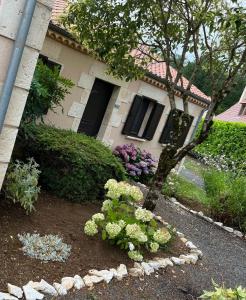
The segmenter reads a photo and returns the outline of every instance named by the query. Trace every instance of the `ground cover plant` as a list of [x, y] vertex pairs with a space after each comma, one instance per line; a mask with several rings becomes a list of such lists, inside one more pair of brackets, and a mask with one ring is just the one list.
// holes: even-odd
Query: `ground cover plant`
[[71, 251], [71, 246], [63, 242], [61, 237], [57, 235], [53, 235], [51, 234], [42, 236], [36, 233], [33, 234], [27, 233], [23, 234], [18, 234], [18, 238], [23, 245], [22, 249], [25, 254], [33, 258], [45, 261], [54, 261], [63, 262], [67, 260], [70, 255]]
[[114, 244], [127, 251], [129, 258], [136, 261], [143, 261], [143, 250], [145, 249], [155, 254], [159, 249], [165, 248], [168, 242], [171, 240], [173, 232], [170, 228], [164, 227], [160, 228], [151, 211], [144, 209], [140, 207], [136, 208], [135, 204], [143, 199], [143, 195], [139, 188], [131, 185], [125, 182], [118, 182], [113, 179], [109, 179], [105, 185], [107, 199], [102, 204], [101, 212], [93, 215], [92, 218], [85, 223], [84, 230], [87, 235], [93, 236], [100, 232], [102, 239], [107, 240], [114, 245]]
[[57, 195], [64, 197], [73, 201], [94, 201], [103, 197], [104, 189], [104, 183], [110, 178], [115, 178], [122, 181], [125, 177], [125, 172], [123, 167], [119, 160], [113, 155], [110, 149], [97, 140], [93, 138], [67, 130], [58, 129], [41, 124], [41, 125], [28, 124], [22, 132], [17, 141], [16, 152], [23, 156], [32, 156], [39, 163], [41, 171], [40, 182], [43, 188], [51, 191]]
[[30, 160], [29, 158], [27, 163], [19, 161], [14, 162], [10, 163], [8, 169], [3, 187], [4, 193], [6, 198], [11, 200], [15, 203], [19, 203], [25, 210], [27, 214], [34, 210], [34, 204], [37, 200], [40, 189], [38, 185], [38, 181], [40, 173], [39, 166], [32, 157]]
[[156, 161], [150, 153], [137, 147], [133, 144], [124, 144], [124, 145], [116, 147], [113, 153], [121, 160], [129, 178], [139, 182], [147, 184], [153, 177], [156, 170]]

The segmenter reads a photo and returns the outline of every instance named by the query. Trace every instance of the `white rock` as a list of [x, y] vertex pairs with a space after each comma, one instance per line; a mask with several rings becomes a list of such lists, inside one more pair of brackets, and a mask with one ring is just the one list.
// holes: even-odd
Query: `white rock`
[[60, 283], [56, 283], [56, 281], [53, 285], [56, 290], [60, 296], [62, 296], [67, 295], [67, 291]]
[[116, 272], [117, 270], [117, 274], [116, 278], [119, 280], [122, 280], [123, 277], [127, 276], [128, 273], [127, 270], [126, 266], [123, 264], [119, 264], [121, 265], [117, 268]]
[[177, 265], [181, 265], [185, 264], [185, 260], [181, 258], [173, 257], [171, 258], [174, 264]]
[[203, 217], [204, 215], [205, 214], [201, 211], [200, 211], [197, 213], [198, 215]]
[[136, 248], [135, 247], [133, 243], [129, 242], [128, 245], [130, 251], [132, 251]]
[[62, 285], [67, 291], [73, 288], [74, 284], [75, 281], [73, 277], [64, 277], [63, 279], [62, 277], [61, 283]]
[[162, 219], [162, 217], [160, 216], [155, 216], [155, 219], [161, 221]]
[[139, 277], [144, 276], [144, 270], [141, 268], [137, 268], [133, 267], [135, 268], [130, 268], [129, 270], [129, 274], [134, 277]]
[[240, 237], [244, 237], [243, 236], [242, 232], [238, 231], [239, 230], [234, 230], [233, 232], [236, 236]]
[[58, 296], [58, 294], [55, 288], [47, 282], [46, 281], [42, 279], [40, 282], [35, 282], [31, 281], [30, 280], [29, 285], [36, 290], [46, 294], [48, 294], [52, 296]]
[[168, 258], [157, 258], [154, 260], [158, 261], [159, 265], [160, 263], [160, 268], [166, 268], [168, 266], [173, 266], [173, 262]]
[[142, 262], [141, 265], [144, 270], [145, 274], [148, 275], [149, 275], [154, 272], [154, 268], [149, 265], [148, 263], [144, 262]]
[[193, 210], [191, 210], [189, 211], [193, 214], [198, 214], [198, 212]]
[[26, 300], [42, 300], [44, 297], [44, 295], [36, 290], [31, 286], [28, 284], [24, 286], [23, 285], [23, 289], [25, 297]]
[[9, 294], [13, 295], [18, 298], [22, 298], [23, 294], [23, 290], [19, 287], [8, 283], [7, 285], [8, 293], [11, 293]]
[[109, 283], [112, 279], [114, 277], [114, 273], [113, 271], [103, 270], [99, 270], [101, 271], [96, 270], [92, 269], [94, 270], [89, 270], [89, 274], [92, 275], [99, 276], [97, 277], [102, 277], [106, 283]]
[[83, 280], [86, 286], [91, 287], [94, 285], [92, 284], [98, 283], [104, 280], [102, 277], [100, 277], [93, 275], [89, 276], [91, 275], [87, 275], [83, 277]]
[[4, 293], [0, 292], [0, 300], [18, 300], [18, 298], [15, 298], [17, 297], [11, 295], [8, 293]]
[[117, 276], [117, 270], [114, 268], [110, 268], [109, 271], [113, 273], [113, 277], [116, 278]]
[[198, 259], [198, 255], [197, 255], [193, 253], [194, 254], [180, 255], [180, 259], [186, 260], [184, 261], [188, 264], [192, 263], [190, 264], [196, 264], [196, 263]]
[[176, 232], [178, 236], [178, 237], [183, 238], [184, 238], [184, 234], [178, 231]]
[[209, 222], [212, 223], [213, 223], [213, 219], [209, 217], [205, 216], [203, 216], [203, 220], [204, 219]]
[[190, 249], [197, 249], [197, 247], [190, 241], [188, 241], [188, 243], [187, 241], [185, 245]]
[[85, 284], [82, 278], [80, 277], [82, 276], [76, 275], [74, 277], [74, 287], [78, 290], [82, 289], [85, 285]]
[[183, 243], [187, 243], [188, 241], [186, 238], [182, 237], [180, 239]]
[[225, 226], [222, 227], [227, 231], [231, 233], [234, 231], [233, 228]]
[[224, 225], [223, 224], [222, 222], [214, 222], [214, 224], [220, 227]]
[[190, 254], [195, 254], [199, 257], [201, 258], [203, 255], [202, 251], [198, 249], [192, 249], [190, 252]]
[[154, 260], [150, 260], [149, 262], [148, 260], [148, 264], [155, 270], [158, 270], [161, 266], [159, 262]]

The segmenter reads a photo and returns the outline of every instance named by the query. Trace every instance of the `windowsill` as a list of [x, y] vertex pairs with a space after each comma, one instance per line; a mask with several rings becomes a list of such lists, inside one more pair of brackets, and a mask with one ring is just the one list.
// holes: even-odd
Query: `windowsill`
[[141, 142], [146, 142], [146, 139], [136, 137], [132, 136], [126, 136], [127, 139], [133, 140]]

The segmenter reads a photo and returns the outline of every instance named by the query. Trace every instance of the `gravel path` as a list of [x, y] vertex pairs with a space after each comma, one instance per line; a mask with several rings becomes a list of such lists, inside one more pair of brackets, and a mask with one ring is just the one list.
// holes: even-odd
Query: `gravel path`
[[203, 251], [204, 255], [203, 259], [196, 265], [187, 265], [171, 269], [167, 269], [161, 274], [148, 276], [142, 282], [135, 278], [127, 278], [120, 282], [113, 281], [108, 285], [100, 284], [90, 291], [82, 291], [75, 293], [71, 293], [67, 296], [59, 299], [68, 300], [92, 299], [97, 300], [139, 300], [144, 299], [153, 300], [157, 299], [164, 300], [182, 300], [197, 299], [204, 289], [211, 289], [211, 281], [212, 277], [218, 284], [224, 282], [229, 288], [238, 285], [246, 286], [246, 242], [215, 226], [185, 211], [162, 199], [157, 208], [157, 214], [160, 214], [168, 222], [176, 227], [182, 232]]

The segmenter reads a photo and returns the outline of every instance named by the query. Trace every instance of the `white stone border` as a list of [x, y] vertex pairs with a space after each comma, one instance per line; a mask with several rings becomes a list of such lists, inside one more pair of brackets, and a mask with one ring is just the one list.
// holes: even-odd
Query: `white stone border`
[[[246, 234], [245, 234], [242, 232], [231, 227], [225, 226], [224, 226], [222, 222], [219, 222], [215, 221], [211, 218], [205, 215], [204, 214], [202, 211], [197, 211], [190, 209], [178, 201], [176, 198], [172, 197], [167, 197], [167, 200], [168, 198], [170, 202], [179, 207], [191, 213], [192, 214], [197, 216], [207, 221], [208, 222], [213, 224], [219, 227], [228, 232], [233, 234], [233, 235], [238, 237], [244, 240], [246, 240]], [[149, 188], [145, 185], [139, 182], [136, 182], [137, 185], [147, 191], [148, 189]]]
[[[88, 271], [88, 273], [83, 278], [79, 275], [75, 275], [74, 277], [63, 277], [60, 283], [55, 282], [51, 285], [43, 279], [39, 282], [30, 281], [21, 288], [17, 286], [8, 283], [7, 286], [8, 293], [0, 292], [0, 300], [17, 300], [23, 297], [24, 294], [26, 300], [40, 300], [45, 298], [45, 294], [55, 297], [59, 295], [62, 296], [67, 294], [69, 290], [74, 289], [79, 290], [85, 287], [91, 288], [94, 284], [104, 281], [108, 284], [113, 278], [120, 280], [127, 276], [142, 277], [145, 275], [149, 275], [160, 269], [164, 269], [168, 266], [191, 264], [196, 264], [198, 260], [202, 258], [202, 251], [197, 248], [192, 242], [186, 239], [183, 233], [176, 231], [176, 234], [189, 250], [189, 254], [182, 254], [178, 257], [161, 258], [157, 257], [151, 260], [139, 263], [135, 262], [132, 268], [127, 269], [127, 268], [124, 264], [120, 264], [116, 269], [112, 268], [108, 270], [97, 270], [93, 269]], [[169, 226], [169, 224], [163, 220], [161, 216], [154, 216], [154, 218], [165, 226]]]
[[179, 207], [191, 213], [192, 214], [197, 216], [207, 221], [208, 222], [213, 224], [223, 229], [228, 232], [233, 234], [233, 235], [238, 237], [244, 240], [246, 239], [246, 234], [243, 234], [241, 231], [233, 229], [232, 227], [224, 226], [222, 222], [219, 222], [215, 221], [211, 218], [205, 215], [204, 214], [202, 211], [197, 211], [190, 209], [184, 205], [179, 202], [176, 198], [172, 197], [168, 199], [170, 200], [170, 202]]

